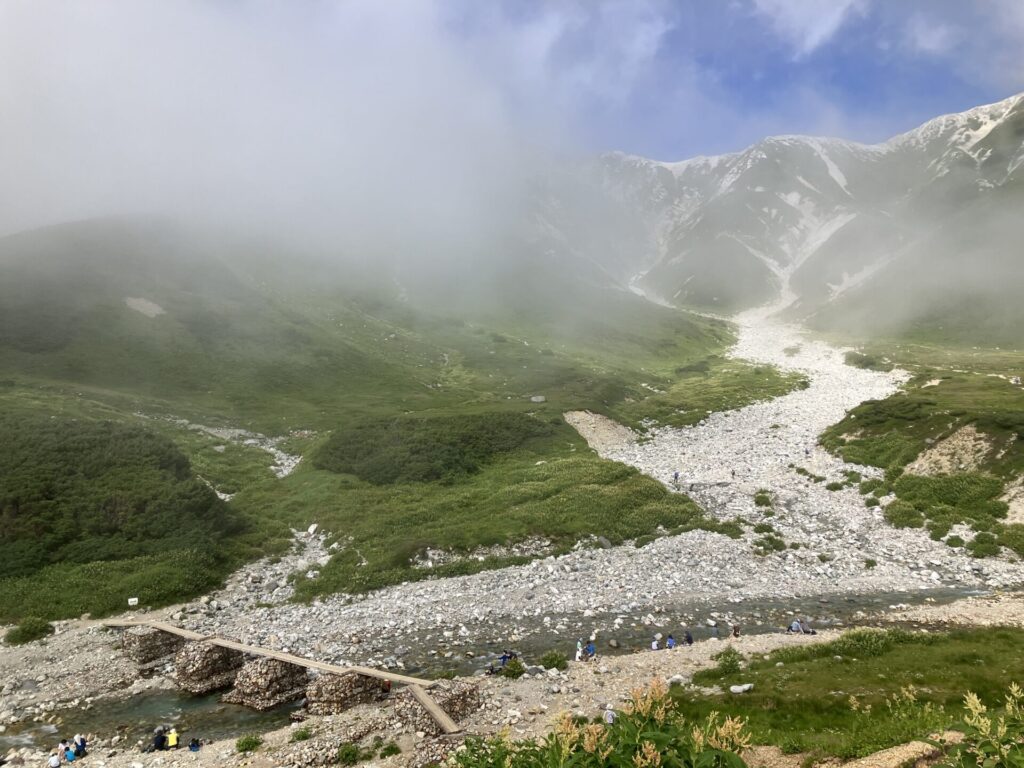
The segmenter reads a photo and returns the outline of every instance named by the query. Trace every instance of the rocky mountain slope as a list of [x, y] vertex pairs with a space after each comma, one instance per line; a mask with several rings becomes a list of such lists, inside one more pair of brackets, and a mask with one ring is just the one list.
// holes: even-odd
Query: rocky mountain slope
[[[1006, 283], [1021, 284], [1021, 268], [1012, 253], [1019, 225], [1013, 213], [1024, 199], [1024, 97], [1023, 93], [995, 104], [937, 118], [882, 144], [864, 145], [843, 140], [794, 136], [770, 137], [738, 153], [667, 163], [619, 153], [601, 156], [595, 174], [606, 195], [619, 203], [643, 235], [633, 239], [631, 251], [599, 254], [608, 269], [648, 295], [678, 304], [697, 305], [725, 313], [760, 303], [782, 292], [791, 300], [790, 315], [823, 327], [852, 326], [875, 332], [926, 320], [938, 304], [947, 315], [978, 299], [1004, 307], [1009, 301]], [[983, 326], [1006, 326], [1002, 315]]]

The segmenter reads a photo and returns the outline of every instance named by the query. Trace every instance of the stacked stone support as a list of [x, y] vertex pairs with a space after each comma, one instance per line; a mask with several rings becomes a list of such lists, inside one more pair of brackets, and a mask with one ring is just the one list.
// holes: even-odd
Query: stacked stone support
[[241, 652], [198, 641], [185, 643], [175, 655], [175, 681], [179, 687], [194, 694], [204, 694], [231, 686], [244, 662], [244, 657]]
[[[427, 691], [430, 697], [457, 723], [479, 709], [483, 705], [477, 685], [463, 681], [441, 681]], [[429, 735], [441, 736], [443, 732], [437, 723], [415, 698], [410, 690], [399, 691], [395, 697], [395, 715], [408, 728], [413, 731], [421, 731]]]
[[180, 649], [184, 642], [183, 638], [173, 634], [147, 627], [131, 627], [123, 632], [121, 636], [122, 648], [128, 657], [142, 668], [152, 666], [161, 661], [170, 659]]
[[234, 680], [234, 688], [222, 697], [222, 701], [241, 705], [258, 710], [266, 710], [287, 702], [297, 700], [303, 696], [308, 682], [308, 675], [305, 668], [271, 658], [260, 657], [247, 662], [242, 666]]
[[315, 678], [306, 688], [307, 710], [314, 715], [328, 715], [337, 714], [359, 704], [381, 700], [388, 695], [391, 686], [385, 681], [353, 672], [344, 674], [322, 674]]

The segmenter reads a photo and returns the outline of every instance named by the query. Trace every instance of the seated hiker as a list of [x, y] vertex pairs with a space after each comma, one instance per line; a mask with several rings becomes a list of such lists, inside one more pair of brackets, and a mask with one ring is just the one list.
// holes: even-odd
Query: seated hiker
[[189, 751], [194, 752], [198, 752], [202, 746], [198, 738], [192, 738], [189, 743], [188, 747]]
[[76, 757], [73, 749], [70, 747], [65, 751], [64, 756], [65, 762], [70, 763], [75, 761]]
[[76, 734], [73, 739], [72, 746], [77, 757], [85, 756], [87, 752], [87, 742], [85, 738], [82, 734]]
[[167, 734], [167, 743], [166, 745], [167, 749], [177, 749], [179, 745], [179, 734], [173, 726]]
[[57, 751], [52, 751], [49, 757], [48, 762], [48, 768], [59, 768], [61, 764], [61, 758]]
[[656, 651], [660, 649], [658, 638], [654, 637], [652, 640], [650, 647], [651, 651]]
[[582, 638], [579, 638], [577, 642], [576, 646], [575, 661], [582, 661], [584, 656], [584, 646]]
[[485, 671], [485, 675], [489, 676], [498, 675], [499, 670], [494, 667], [493, 663], [490, 663], [488, 667]]
[[152, 751], [161, 751], [166, 750], [167, 738], [162, 727], [157, 727], [154, 732], [152, 747]]
[[506, 666], [508, 662], [515, 658], [515, 654], [514, 654], [508, 650], [504, 650], [502, 654], [499, 659], [500, 664], [502, 667]]
[[684, 636], [684, 641], [686, 645], [691, 646], [693, 645], [694, 641], [693, 637], [690, 631], [686, 629]]
[[802, 633], [801, 623], [800, 623], [799, 619], [794, 619], [787, 628], [787, 633]]
[[672, 634], [668, 634], [666, 641], [666, 649], [674, 649], [676, 646], [676, 642]]
[[732, 626], [732, 638], [740, 638], [740, 625], [737, 624]]
[[816, 631], [810, 627], [806, 621], [801, 620], [799, 623], [801, 633], [803, 634], [816, 635]]
[[593, 641], [591, 639], [586, 646], [585, 651], [585, 657], [587, 660], [591, 660], [595, 658], [596, 654], [596, 647]]

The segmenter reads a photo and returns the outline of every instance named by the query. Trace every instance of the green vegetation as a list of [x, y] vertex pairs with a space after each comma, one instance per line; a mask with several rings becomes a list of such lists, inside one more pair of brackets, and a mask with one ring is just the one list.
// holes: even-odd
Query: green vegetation
[[312, 731], [308, 726], [303, 726], [292, 730], [290, 737], [290, 741], [293, 743], [309, 740], [312, 736]]
[[526, 671], [525, 667], [521, 661], [517, 658], [513, 658], [506, 663], [501, 669], [500, 674], [504, 677], [515, 680], [521, 677]]
[[961, 741], [950, 746], [940, 768], [975, 768], [980, 765], [989, 768], [1011, 768], [1024, 764], [1024, 693], [1017, 683], [1011, 683], [998, 716], [990, 711], [976, 695], [970, 692], [964, 698], [965, 717], [960, 727], [964, 735]]
[[333, 433], [314, 455], [314, 466], [338, 473], [353, 475], [364, 481], [377, 485], [443, 480], [450, 483], [461, 477], [478, 472], [482, 465], [499, 455], [513, 451], [535, 439], [551, 436], [555, 432], [551, 424], [521, 413], [490, 412], [479, 414], [424, 418], [401, 417], [387, 422], [372, 422], [344, 428]]
[[896, 500], [888, 505], [883, 512], [886, 520], [895, 527], [900, 528], [921, 528], [924, 524], [924, 518], [921, 512], [916, 509], [911, 503], [901, 500]]
[[642, 768], [741, 768], [745, 765], [739, 754], [748, 742], [742, 723], [733, 719], [710, 715], [698, 721], [688, 722], [672, 707], [668, 690], [663, 683], [656, 682], [648, 689], [634, 691], [628, 704], [611, 725], [600, 722], [586, 724], [566, 714], [547, 736], [537, 741], [511, 741], [498, 737], [487, 740], [476, 738], [467, 739], [465, 748], [454, 753], [454, 764], [460, 768], [555, 768], [559, 766], [576, 766], [580, 768], [603, 768], [607, 766], [632, 766]]
[[375, 751], [361, 749], [357, 743], [351, 742], [345, 742], [339, 746], [336, 755], [336, 762], [341, 765], [348, 766], [355, 765], [363, 761], [371, 759], [375, 756]]
[[711, 412], [731, 409], [783, 395], [796, 388], [807, 387], [807, 381], [799, 374], [783, 373], [770, 366], [756, 366], [715, 356], [689, 365], [678, 367], [674, 372], [674, 380], [650, 384], [662, 391], [646, 394], [642, 399], [616, 406], [610, 412], [624, 423], [640, 429], [649, 421], [662, 425], [687, 426], [700, 422]]
[[107, 422], [86, 422], [0, 414], [0, 440], [6, 448], [0, 455], [0, 578], [30, 575], [52, 564], [123, 559], [175, 550], [207, 548], [242, 530], [241, 520], [192, 472], [187, 459], [171, 441], [136, 427]]
[[[471, 572], [519, 561], [498, 549], [479, 557], [474, 551], [543, 537], [556, 554], [597, 533], [618, 544], [699, 527], [738, 536], [739, 526], [707, 520], [690, 500], [623, 466], [597, 458], [560, 416], [567, 409], [588, 409], [630, 424], [691, 423], [715, 411], [778, 395], [801, 383], [796, 378], [719, 357], [734, 338], [727, 323], [668, 309], [548, 268], [516, 279], [492, 275], [503, 301], [468, 302], [487, 291], [453, 291], [451, 301], [395, 300], [393, 285], [355, 284], [342, 271], [295, 253], [283, 259], [156, 225], [93, 221], [0, 240], [0, 434], [11, 449], [0, 461], [0, 621], [35, 615], [51, 619], [121, 610], [129, 596], [155, 607], [208, 591], [244, 559], [282, 553], [290, 544], [290, 528], [319, 523], [342, 547], [317, 579], [298, 579], [299, 599], [342, 591], [357, 592], [412, 579]], [[257, 431], [284, 439], [283, 449], [305, 457], [296, 473], [280, 481], [269, 471], [270, 457], [258, 448], [208, 433], [190, 424]], [[419, 561], [428, 548], [453, 552], [455, 560], [429, 568]], [[158, 307], [152, 316], [136, 310], [138, 296]], [[212, 491], [235, 496], [225, 504]]]
[[943, 730], [953, 724], [964, 690], [976, 691], [982, 702], [995, 707], [1001, 702], [1007, 681], [1024, 677], [1024, 659], [1016, 650], [1024, 639], [1023, 630], [986, 628], [937, 634], [899, 630], [854, 630], [831, 642], [781, 648], [765, 656], [748, 659], [746, 669], [721, 676], [716, 669], [699, 671], [693, 682], [723, 687], [751, 682], [755, 688], [742, 696], [701, 693], [689, 688], [672, 694], [682, 715], [696, 721], [714, 711], [747, 720], [753, 744], [776, 744], [789, 753], [806, 752], [815, 760], [828, 756], [847, 758], [858, 757]]
[[873, 355], [861, 353], [856, 351], [847, 351], [844, 356], [845, 362], [849, 365], [860, 368], [884, 372], [891, 371], [894, 367], [893, 363], [880, 359]]
[[382, 759], [401, 754], [401, 749], [397, 743], [393, 741], [391, 741], [384, 744], [380, 749], [378, 756]]
[[302, 529], [316, 521], [345, 545], [315, 579], [300, 578], [297, 583], [299, 597], [306, 599], [339, 591], [358, 592], [432, 575], [459, 575], [518, 561], [506, 556], [466, 557], [435, 567], [416, 566], [416, 559], [429, 548], [467, 555], [482, 546], [502, 545], [537, 535], [551, 541], [551, 552], [564, 551], [591, 534], [599, 533], [615, 544], [656, 531], [673, 532], [701, 528], [738, 536], [741, 530], [734, 524], [720, 524], [703, 516], [702, 511], [685, 496], [668, 492], [662, 485], [631, 468], [599, 459], [593, 453], [574, 450], [579, 438], [563, 423], [549, 439], [533, 442], [509, 454], [496, 458], [457, 483], [411, 483], [377, 486], [349, 476], [302, 466], [292, 475], [272, 485], [261, 485], [242, 491], [231, 503], [246, 516], [263, 522], [261, 537], [285, 540], [288, 526]]
[[556, 650], [552, 650], [545, 653], [539, 660], [539, 665], [547, 669], [565, 670], [568, 666], [568, 662], [564, 654]]
[[755, 506], [762, 508], [769, 508], [773, 506], [773, 502], [771, 492], [766, 489], [760, 489], [755, 494], [754, 501]]
[[54, 629], [50, 623], [39, 617], [27, 616], [20, 621], [17, 626], [7, 631], [4, 637], [5, 642], [11, 645], [19, 645], [41, 639], [53, 633]]
[[247, 753], [255, 751], [264, 743], [262, 737], [256, 734], [250, 734], [241, 737], [236, 740], [236, 751], [240, 753]]
[[734, 675], [740, 672], [743, 659], [742, 655], [731, 646], [711, 657], [718, 663], [715, 667], [708, 671], [708, 677], [713, 677], [717, 679], [721, 679], [727, 676]]

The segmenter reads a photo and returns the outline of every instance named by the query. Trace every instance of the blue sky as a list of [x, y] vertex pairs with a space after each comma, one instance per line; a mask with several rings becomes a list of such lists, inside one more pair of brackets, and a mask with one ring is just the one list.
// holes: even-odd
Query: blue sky
[[[507, 1], [500, 15], [472, 5], [453, 15], [464, 33], [523, 47], [542, 59], [546, 82], [576, 121], [574, 128], [598, 149], [613, 148], [666, 159], [736, 150], [770, 133], [817, 133], [867, 141], [879, 141], [937, 115], [1000, 99], [1024, 89], [1024, 0], [713, 0], [573, 2]], [[509, 67], [511, 89], [517, 88], [515, 67]], [[507, 25], [503, 38], [495, 29]]]

